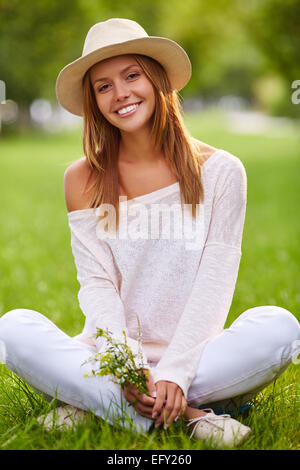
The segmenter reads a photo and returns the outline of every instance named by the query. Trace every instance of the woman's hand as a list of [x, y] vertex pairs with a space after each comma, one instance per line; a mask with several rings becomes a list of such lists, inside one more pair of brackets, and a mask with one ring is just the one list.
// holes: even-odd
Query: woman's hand
[[182, 390], [176, 383], [167, 381], [159, 381], [155, 384], [156, 386], [156, 397], [155, 404], [153, 410], [152, 418], [156, 418], [155, 423], [155, 428], [163, 423], [166, 429], [180, 414], [184, 414], [187, 406], [187, 402], [184, 395]]
[[155, 395], [156, 388], [152, 377], [149, 371], [144, 369], [145, 374], [149, 373], [146, 383], [148, 390], [150, 396], [146, 395], [145, 393], [141, 394], [138, 389], [135, 385], [129, 385], [123, 389], [124, 396], [129, 403], [134, 403], [132, 405], [139, 414], [144, 417], [149, 419], [153, 419], [152, 414], [153, 410], [153, 406], [155, 402], [155, 398], [151, 397], [152, 393]]

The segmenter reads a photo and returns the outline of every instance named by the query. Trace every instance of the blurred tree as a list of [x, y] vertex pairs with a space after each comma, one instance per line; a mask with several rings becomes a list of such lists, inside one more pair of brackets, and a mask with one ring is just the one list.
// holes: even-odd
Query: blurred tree
[[200, 95], [207, 99], [220, 97], [226, 94], [232, 94], [248, 97], [251, 91], [250, 85], [253, 78], [259, 74], [264, 61], [258, 49], [252, 46], [240, 23], [236, 8], [236, 0], [216, 0], [210, 3], [200, 0], [186, 0], [182, 2], [176, 0], [176, 6], [171, 2], [164, 2], [161, 9], [160, 24], [162, 34], [172, 38], [180, 43], [189, 54], [193, 68], [193, 74], [190, 82], [185, 91], [186, 96]]
[[[149, 35], [167, 37], [179, 43], [187, 52], [192, 62], [193, 72], [190, 82], [181, 92], [183, 98], [198, 95], [208, 100], [217, 98], [227, 94], [242, 96], [251, 101], [255, 95], [264, 96], [263, 87], [268, 86], [269, 80], [261, 80], [262, 77], [276, 75], [286, 81], [284, 93], [277, 93], [276, 110], [284, 110], [279, 101], [288, 99], [288, 88], [293, 80], [300, 78], [299, 66], [300, 34], [299, 28], [300, 6], [299, 0], [233, 0], [215, 0], [209, 3], [203, 0], [172, 0], [165, 2], [158, 0], [116, 0], [109, 2], [102, 0], [0, 0], [0, 79], [6, 83], [7, 98], [15, 100], [22, 111], [21, 116], [28, 116], [28, 106], [35, 98], [47, 98], [55, 102], [55, 82], [60, 69], [80, 55], [87, 31], [95, 23], [112, 17], [132, 19], [141, 24]], [[291, 109], [285, 109], [289, 115]]]
[[265, 55], [269, 72], [272, 70], [277, 72], [288, 81], [291, 82], [296, 79], [300, 79], [300, 0], [252, 0], [246, 3], [240, 0], [238, 0], [239, 10], [239, 17], [249, 36], [253, 42]]
[[[91, 25], [99, 21], [104, 21], [112, 17], [119, 18], [127, 18], [139, 22], [149, 35], [157, 33], [161, 12], [162, 0], [127, 0], [125, 3], [124, 0], [115, 0], [112, 2], [106, 2], [102, 0], [82, 0], [82, 2], [89, 18]], [[177, 8], [178, 0], [174, 0], [174, 7]]]
[[252, 82], [253, 101], [260, 106], [267, 112], [276, 115], [285, 115], [300, 118], [300, 107], [294, 105], [291, 101], [292, 90], [291, 85], [294, 80], [300, 79], [300, 0], [253, 0], [246, 2], [238, 0], [237, 4], [239, 21], [247, 33], [250, 42], [264, 55], [265, 65], [260, 77]]
[[0, 49], [0, 77], [6, 84], [6, 93], [7, 97], [17, 102], [21, 111], [20, 116], [22, 122], [29, 122], [28, 106], [35, 98], [44, 97], [49, 97], [53, 98], [55, 79], [58, 72], [73, 56], [74, 60], [82, 46], [82, 40], [86, 31], [86, 25], [85, 12], [79, 0], [37, 0], [33, 1], [23, 0], [0, 0], [0, 34], [1, 38]]

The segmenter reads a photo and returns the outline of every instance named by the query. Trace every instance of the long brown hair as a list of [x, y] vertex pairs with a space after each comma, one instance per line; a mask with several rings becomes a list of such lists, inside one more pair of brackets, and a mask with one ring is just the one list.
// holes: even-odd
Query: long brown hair
[[[204, 192], [201, 175], [201, 167], [203, 160], [197, 141], [191, 137], [183, 120], [183, 113], [179, 95], [177, 91], [172, 89], [165, 69], [155, 60], [147, 56], [131, 54], [153, 85], [155, 96], [155, 109], [152, 119], [152, 126], [151, 135], [153, 139], [155, 149], [162, 152], [168, 164], [176, 176], [180, 186], [181, 204], [190, 204], [192, 209], [192, 216], [196, 218], [196, 205], [204, 200]], [[95, 208], [104, 203], [111, 204], [115, 207], [116, 221], [116, 229], [119, 224], [119, 186], [118, 163], [119, 147], [121, 135], [119, 129], [107, 121], [98, 108], [91, 82], [89, 68], [83, 79], [83, 149], [89, 165], [96, 177], [92, 186], [95, 190], [89, 202], [89, 208]]]

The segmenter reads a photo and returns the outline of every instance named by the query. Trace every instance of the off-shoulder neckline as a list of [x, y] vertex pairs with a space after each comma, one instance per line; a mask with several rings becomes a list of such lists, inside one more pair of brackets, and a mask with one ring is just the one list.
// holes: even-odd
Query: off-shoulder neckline
[[[151, 192], [136, 197], [131, 199], [127, 199], [123, 201], [120, 199], [120, 205], [127, 203], [142, 202], [154, 197], [156, 199], [173, 193], [174, 192], [179, 190], [179, 181], [172, 184]], [[78, 209], [67, 213], [70, 220], [74, 217], [84, 215], [96, 214], [97, 208], [87, 208], [85, 209]], [[201, 165], [206, 169], [210, 165], [215, 156], [224, 151], [223, 149], [218, 149]]]

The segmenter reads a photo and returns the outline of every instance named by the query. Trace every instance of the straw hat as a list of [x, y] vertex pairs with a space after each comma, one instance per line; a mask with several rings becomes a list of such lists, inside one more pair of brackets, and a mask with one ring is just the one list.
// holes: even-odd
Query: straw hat
[[143, 28], [136, 22], [132, 20], [119, 18], [113, 18], [111, 19], [97, 23], [91, 27], [87, 34], [84, 44], [83, 51], [81, 57], [67, 65], [60, 71], [56, 83], [56, 92], [59, 103], [67, 110], [76, 115], [82, 116], [83, 112], [82, 97], [82, 80], [87, 70], [99, 61], [122, 54], [142, 54], [155, 59], [163, 66], [167, 73], [173, 90], [181, 90], [187, 83], [191, 76], [191, 63], [185, 51], [175, 42], [166, 38], [153, 36], [149, 36]]

